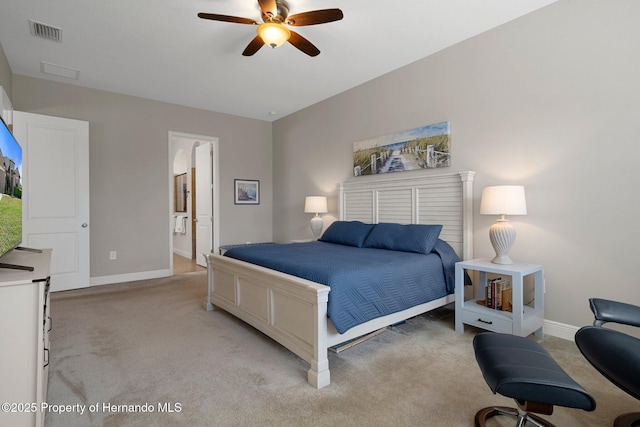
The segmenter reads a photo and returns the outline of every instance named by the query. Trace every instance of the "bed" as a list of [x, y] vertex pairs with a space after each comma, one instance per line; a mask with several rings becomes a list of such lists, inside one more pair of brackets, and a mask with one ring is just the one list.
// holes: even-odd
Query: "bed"
[[[310, 279], [323, 280], [318, 272], [295, 275], [262, 265], [254, 259], [245, 260], [207, 253], [208, 293], [205, 309], [212, 310], [216, 307], [228, 312], [264, 333], [309, 363], [307, 380], [313, 387], [322, 388], [331, 383], [327, 349], [357, 338], [398, 322], [448, 304], [454, 301], [453, 288], [426, 301], [391, 310], [388, 314], [374, 314], [372, 319], [365, 317], [345, 326], [338, 321], [338, 329], [329, 315], [329, 298], [331, 287]], [[357, 223], [396, 226], [414, 224], [429, 224], [443, 227], [437, 236], [461, 259], [472, 259], [472, 208], [474, 171], [402, 178], [360, 179], [342, 183], [339, 190], [340, 217], [338, 224]], [[348, 250], [345, 245], [329, 241], [276, 245], [268, 251], [285, 247], [300, 249], [309, 246], [313, 252], [322, 246], [333, 245], [333, 249]], [[256, 247], [249, 252], [249, 256], [254, 256], [264, 248]], [[384, 248], [351, 248], [357, 250], [379, 250], [392, 252]], [[281, 254], [280, 259], [289, 257]]]

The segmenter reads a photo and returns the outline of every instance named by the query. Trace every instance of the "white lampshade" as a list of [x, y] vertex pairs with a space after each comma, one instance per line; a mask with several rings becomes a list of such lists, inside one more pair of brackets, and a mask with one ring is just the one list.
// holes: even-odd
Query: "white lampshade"
[[501, 264], [512, 264], [513, 262], [507, 254], [515, 241], [516, 233], [514, 227], [510, 225], [505, 215], [527, 215], [525, 194], [523, 186], [492, 186], [483, 188], [480, 210], [480, 214], [501, 215], [496, 223], [491, 226], [489, 232], [492, 245], [496, 253], [496, 257], [491, 262]]
[[328, 213], [327, 204], [327, 198], [324, 196], [308, 196], [305, 198], [305, 202], [304, 213], [315, 213], [315, 216], [311, 220], [310, 224], [312, 232], [317, 239], [321, 234], [323, 226], [323, 220], [317, 215], [320, 213]]
[[304, 213], [328, 213], [327, 204], [327, 198], [324, 196], [306, 196], [305, 201]]
[[480, 214], [511, 215], [526, 215], [527, 213], [524, 187], [512, 185], [510, 186], [492, 186], [483, 188], [480, 210]]

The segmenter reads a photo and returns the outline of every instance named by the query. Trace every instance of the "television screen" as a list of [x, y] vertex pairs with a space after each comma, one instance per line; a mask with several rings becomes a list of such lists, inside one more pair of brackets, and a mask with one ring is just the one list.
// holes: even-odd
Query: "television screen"
[[4, 255], [16, 247], [22, 239], [22, 148], [13, 136], [3, 120], [0, 119], [0, 238], [0, 257]]

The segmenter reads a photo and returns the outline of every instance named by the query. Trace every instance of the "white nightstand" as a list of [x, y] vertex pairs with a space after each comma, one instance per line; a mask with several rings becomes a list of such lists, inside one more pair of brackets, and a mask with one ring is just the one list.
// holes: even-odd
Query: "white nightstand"
[[[456, 332], [462, 333], [466, 324], [496, 332], [508, 333], [521, 336], [527, 336], [532, 333], [539, 337], [543, 337], [544, 309], [544, 268], [540, 265], [517, 263], [506, 265], [495, 264], [486, 259], [475, 259], [456, 263], [455, 272], [455, 298], [456, 302], [455, 325]], [[495, 310], [477, 303], [477, 301], [485, 299], [485, 290], [488, 272], [503, 276], [510, 276], [512, 284], [512, 296], [513, 312]], [[475, 287], [475, 295], [473, 299], [464, 301], [464, 270], [474, 270], [479, 272], [479, 282]], [[532, 306], [523, 306], [523, 278], [528, 275], [534, 275], [534, 301]]]

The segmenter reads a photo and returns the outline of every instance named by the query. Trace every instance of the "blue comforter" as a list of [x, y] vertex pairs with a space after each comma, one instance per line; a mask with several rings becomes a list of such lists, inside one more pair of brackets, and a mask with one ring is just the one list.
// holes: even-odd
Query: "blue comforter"
[[444, 241], [438, 240], [432, 253], [426, 255], [422, 254], [381, 249], [361, 248], [317, 241], [304, 243], [247, 246], [228, 250], [224, 255], [330, 286], [328, 305], [328, 315], [340, 334], [355, 326], [373, 319], [437, 299], [454, 292], [454, 263], [460, 260], [452, 248]]

